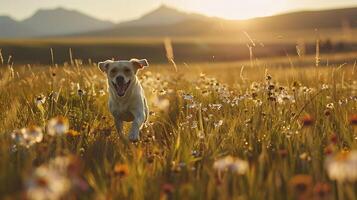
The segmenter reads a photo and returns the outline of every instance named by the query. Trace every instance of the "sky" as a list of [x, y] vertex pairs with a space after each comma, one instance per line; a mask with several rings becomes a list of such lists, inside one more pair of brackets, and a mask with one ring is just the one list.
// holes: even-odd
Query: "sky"
[[201, 13], [210, 16], [215, 16], [230, 19], [244, 19], [263, 16], [267, 16], [276, 14], [302, 10], [314, 10], [349, 7], [357, 6], [357, 0], [0, 0], [0, 15], [6, 15], [18, 20], [21, 20], [30, 16], [39, 9], [51, 9], [59, 7], [63, 7], [69, 9], [74, 9], [98, 18], [115, 22], [125, 21], [137, 18], [146, 13], [158, 7], [163, 4], [177, 8], [184, 11]]

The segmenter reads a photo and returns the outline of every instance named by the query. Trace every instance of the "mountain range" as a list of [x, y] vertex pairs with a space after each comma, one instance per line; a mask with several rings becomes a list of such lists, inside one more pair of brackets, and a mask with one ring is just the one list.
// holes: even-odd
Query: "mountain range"
[[215, 17], [210, 17], [199, 14], [185, 12], [163, 5], [137, 19], [120, 23], [115, 23], [108, 21], [99, 20], [95, 18], [77, 11], [60, 8], [49, 10], [39, 10], [32, 16], [22, 21], [17, 21], [7, 16], [0, 16], [0, 37], [4, 38], [23, 37], [79, 36], [126, 37], [149, 37], [176, 36], [213, 36], [219, 34], [234, 34], [243, 31], [273, 31], [296, 30], [331, 29], [341, 29], [342, 26], [353, 28], [357, 28], [357, 8], [351, 8], [315, 11], [304, 11], [251, 19], [245, 20], [227, 20]]
[[73, 10], [69, 10], [62, 8], [55, 8], [57, 9], [43, 10], [38, 10], [35, 14], [28, 18], [22, 21], [17, 21], [7, 16], [0, 16], [0, 37], [6, 37], [4, 38], [15, 37], [37, 37], [44, 36], [61, 35], [74, 34], [84, 32], [92, 31], [109, 28], [114, 26], [115, 24], [111, 22], [107, 21], [99, 20], [95, 18], [77, 11]]

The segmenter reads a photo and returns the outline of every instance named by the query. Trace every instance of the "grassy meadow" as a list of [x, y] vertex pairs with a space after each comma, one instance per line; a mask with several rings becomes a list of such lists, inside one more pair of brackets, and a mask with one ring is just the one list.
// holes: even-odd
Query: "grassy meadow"
[[[145, 91], [151, 112], [149, 120], [141, 132], [141, 140], [137, 143], [131, 143], [125, 138], [119, 137], [115, 130], [113, 121], [107, 108], [108, 93], [105, 76], [98, 69], [95, 63], [85, 64], [78, 62], [65, 65], [21, 65], [17, 66], [7, 65], [5, 60], [0, 69], [0, 199], [242, 199], [340, 199], [357, 199], [357, 69], [356, 62], [357, 53], [335, 55], [321, 55], [317, 57], [272, 59], [241, 62], [213, 62], [170, 65], [152, 65], [138, 74]], [[130, 124], [125, 124], [126, 133]], [[329, 64], [328, 60], [336, 60]]]
[[343, 54], [357, 52], [357, 47], [356, 38], [352, 36], [357, 34], [357, 29], [352, 29], [348, 34], [338, 29], [324, 29], [322, 30], [301, 30], [262, 32], [258, 31], [246, 32], [241, 31], [232, 35], [227, 35], [222, 31], [222, 35], [182, 37], [128, 37], [124, 38], [112, 37], [68, 37], [56, 38], [0, 39], [0, 47], [3, 57], [7, 58], [11, 57], [10, 61], [6, 58], [5, 63], [13, 63], [16, 65], [22, 65], [30, 63], [43, 65], [55, 63], [67, 63], [74, 58], [80, 58], [84, 63], [103, 60], [110, 58], [119, 59], [136, 57], [139, 55], [148, 59], [153, 63], [166, 63], [166, 47], [167, 43], [171, 44], [174, 51], [176, 62], [196, 63], [207, 62], [233, 62], [239, 60], [248, 60], [253, 57], [264, 58], [293, 56], [297, 54], [297, 47], [300, 54], [308, 56], [314, 55], [316, 51], [316, 40], [319, 40], [320, 53], [331, 54]]

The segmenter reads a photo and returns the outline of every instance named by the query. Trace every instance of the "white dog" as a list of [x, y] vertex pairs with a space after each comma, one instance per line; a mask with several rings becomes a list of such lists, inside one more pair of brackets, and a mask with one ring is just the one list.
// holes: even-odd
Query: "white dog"
[[108, 80], [109, 90], [109, 109], [115, 120], [116, 128], [119, 134], [123, 134], [123, 121], [130, 122], [132, 121], [132, 126], [129, 133], [129, 139], [132, 141], [138, 141], [140, 138], [139, 132], [148, 118], [148, 112], [149, 114], [147, 103], [143, 89], [137, 77], [137, 71], [149, 65], [146, 59], [132, 59], [129, 61], [124, 60], [120, 61], [115, 61], [109, 60], [97, 63], [100, 70], [106, 74]]

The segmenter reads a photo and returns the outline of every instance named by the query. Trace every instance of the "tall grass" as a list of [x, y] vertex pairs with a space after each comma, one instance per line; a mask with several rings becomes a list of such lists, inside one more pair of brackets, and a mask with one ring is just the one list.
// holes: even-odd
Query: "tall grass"
[[[0, 197], [9, 199], [34, 198], [34, 188], [49, 187], [50, 183], [38, 178], [38, 170], [52, 165], [59, 157], [76, 157], [76, 162], [68, 168], [70, 175], [73, 170], [83, 185], [61, 193], [62, 198], [97, 199], [320, 199], [356, 199], [356, 180], [336, 181], [327, 174], [327, 160], [340, 153], [356, 150], [357, 128], [353, 118], [357, 108], [357, 86], [355, 69], [350, 66], [338, 68], [279, 68], [257, 63], [251, 68], [244, 68], [235, 64], [198, 64], [191, 66], [178, 66], [176, 71], [167, 66], [153, 67], [139, 75], [147, 96], [151, 112], [150, 119], [141, 132], [141, 141], [134, 144], [118, 136], [107, 108], [107, 88], [104, 75], [93, 65], [86, 66], [79, 63], [51, 69], [45, 66], [13, 67], [13, 77], [9, 68], [1, 68], [0, 96]], [[45, 133], [42, 141], [28, 147], [22, 146], [10, 137], [14, 130], [36, 124]], [[57, 116], [69, 119], [69, 133], [53, 137], [48, 134], [48, 120]], [[62, 180], [50, 173], [46, 178], [54, 182]], [[356, 165], [351, 164], [350, 171], [355, 174]], [[65, 178], [73, 180], [73, 176]]]

